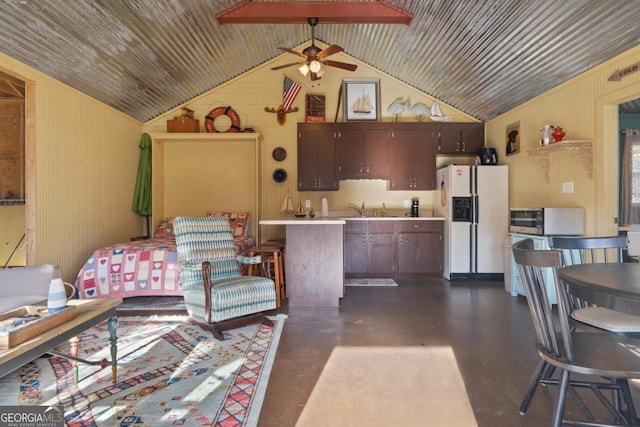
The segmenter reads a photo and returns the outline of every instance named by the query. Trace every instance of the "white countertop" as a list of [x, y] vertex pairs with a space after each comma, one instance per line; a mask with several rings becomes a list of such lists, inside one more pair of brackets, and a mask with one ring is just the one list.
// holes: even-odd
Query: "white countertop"
[[362, 217], [355, 216], [353, 217], [346, 217], [343, 219], [348, 220], [401, 220], [399, 221], [410, 220], [427, 221], [434, 220], [439, 221], [443, 221], [446, 219], [443, 217], [421, 217], [391, 216], [379, 217], [381, 216], [373, 217], [374, 216]]
[[391, 217], [371, 217], [373, 216], [365, 217], [354, 216], [352, 217], [317, 217], [285, 217], [274, 219], [259, 220], [259, 224], [264, 225], [335, 225], [344, 224], [348, 221], [379, 221], [398, 220], [403, 221], [407, 220], [430, 221], [428, 220], [444, 221], [445, 217]]
[[327, 218], [313, 217], [315, 218], [307, 217], [282, 217], [284, 218], [276, 219], [260, 220], [258, 224], [265, 225], [343, 225], [347, 222], [341, 218], [333, 218], [329, 217]]

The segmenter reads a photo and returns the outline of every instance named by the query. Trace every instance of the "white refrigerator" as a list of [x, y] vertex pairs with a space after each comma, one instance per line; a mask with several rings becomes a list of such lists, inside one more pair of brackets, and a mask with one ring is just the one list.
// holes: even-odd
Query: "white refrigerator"
[[508, 234], [509, 212], [508, 193], [508, 166], [504, 165], [479, 166], [457, 165], [449, 165], [437, 171], [437, 186], [434, 209], [437, 214], [446, 218], [444, 236], [444, 259], [443, 276], [450, 280], [504, 280], [503, 243]]

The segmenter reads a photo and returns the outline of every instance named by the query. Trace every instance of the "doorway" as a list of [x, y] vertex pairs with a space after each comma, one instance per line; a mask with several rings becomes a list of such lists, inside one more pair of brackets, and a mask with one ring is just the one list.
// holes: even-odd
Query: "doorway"
[[22, 266], [26, 265], [27, 254], [26, 221], [26, 186], [27, 175], [26, 170], [26, 141], [25, 134], [26, 112], [25, 104], [26, 100], [26, 86], [25, 82], [8, 74], [0, 72], [0, 268]]
[[[632, 100], [619, 104], [618, 109], [618, 136], [620, 181], [619, 194], [619, 214], [621, 230], [626, 230], [632, 223], [636, 224], [640, 222], [639, 212], [638, 207], [640, 203], [640, 187], [638, 186], [640, 175], [640, 151], [637, 142], [637, 138], [633, 136], [638, 134], [637, 130], [640, 129], [640, 97]], [[629, 132], [630, 138], [626, 147], [625, 143]]]

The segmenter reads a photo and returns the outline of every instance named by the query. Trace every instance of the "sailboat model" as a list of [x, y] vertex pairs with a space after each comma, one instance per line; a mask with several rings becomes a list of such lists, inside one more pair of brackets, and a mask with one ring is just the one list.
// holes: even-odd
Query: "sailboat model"
[[363, 95], [357, 98], [351, 106], [351, 110], [356, 114], [367, 114], [371, 113], [373, 109], [373, 105], [369, 95], [363, 93]]
[[451, 121], [451, 117], [449, 116], [443, 116], [438, 103], [434, 101], [434, 102], [431, 107], [430, 112], [430, 119], [433, 121]]
[[294, 211], [290, 195], [289, 189], [287, 189], [287, 192], [281, 207], [281, 214], [289, 216], [294, 214]]

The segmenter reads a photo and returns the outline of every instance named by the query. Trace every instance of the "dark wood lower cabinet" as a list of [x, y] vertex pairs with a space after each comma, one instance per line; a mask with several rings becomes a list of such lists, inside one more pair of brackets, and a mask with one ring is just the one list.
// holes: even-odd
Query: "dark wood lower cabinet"
[[350, 277], [394, 277], [404, 275], [442, 275], [443, 263], [443, 221], [437, 220], [373, 220], [347, 220], [345, 227], [344, 249], [345, 259], [345, 276]]
[[404, 221], [398, 226], [397, 261], [397, 274], [405, 274], [442, 273], [443, 267], [443, 221]]
[[345, 233], [344, 243], [345, 261], [345, 274], [366, 274], [368, 271], [368, 250], [367, 237], [366, 233]]

